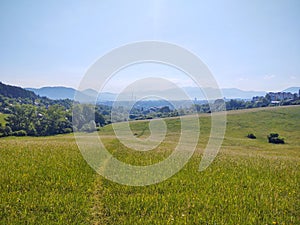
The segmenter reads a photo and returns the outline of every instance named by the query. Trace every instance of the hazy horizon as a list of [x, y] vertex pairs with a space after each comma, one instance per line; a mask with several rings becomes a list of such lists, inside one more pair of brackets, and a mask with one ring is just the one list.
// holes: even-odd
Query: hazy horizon
[[[77, 90], [78, 90], [77, 87], [68, 86], [60, 85], [53, 85], [35, 86], [26, 86], [18, 85], [10, 83], [6, 83], [2, 81], [0, 81], [1, 82], [5, 84], [13, 86], [17, 86], [26, 89], [31, 88], [35, 89], [48, 88], [56, 88], [54, 87], [60, 88], [58, 87], [67, 88], [71, 88]], [[238, 89], [244, 91], [264, 92], [280, 92], [289, 88], [298, 87], [300, 87], [300, 85], [295, 85], [293, 86], [289, 86], [284, 88], [280, 90], [265, 90], [247, 89], [243, 89], [236, 87], [220, 87], [220, 89]], [[114, 91], [106, 90], [103, 92], [118, 93], [118, 91]], [[196, 87], [194, 86], [181, 86], [179, 87], [189, 88]], [[89, 88], [96, 91], [98, 91], [97, 90], [93, 88]], [[207, 87], [205, 88], [209, 88], [211, 87]], [[85, 91], [83, 90], [82, 90], [80, 91]], [[87, 90], [86, 88], [85, 90]]]

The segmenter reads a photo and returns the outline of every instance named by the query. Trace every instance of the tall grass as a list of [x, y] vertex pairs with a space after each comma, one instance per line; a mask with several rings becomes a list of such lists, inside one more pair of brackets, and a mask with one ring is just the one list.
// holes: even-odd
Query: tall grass
[[82, 158], [73, 139], [72, 135], [61, 136], [42, 138], [32, 138], [27, 137], [21, 138], [2, 138], [0, 141], [0, 159], [1, 163], [0, 172], [0, 224], [81, 224], [88, 223], [89, 210], [92, 206], [91, 200], [92, 190], [95, 174]]
[[[198, 149], [191, 160], [180, 172], [169, 179], [159, 184], [142, 187], [130, 187], [117, 184], [99, 177], [96, 183], [94, 216], [93, 220], [95, 224], [299, 224], [300, 206], [299, 194], [300, 168], [300, 142], [299, 137], [300, 107], [284, 108], [249, 111], [245, 113], [232, 113], [228, 114], [227, 130], [221, 151], [211, 166], [203, 172], [198, 172], [201, 155], [209, 137], [210, 127], [210, 117], [200, 117], [201, 131], [201, 138]], [[114, 142], [113, 153], [119, 159], [133, 164], [142, 161], [141, 156], [146, 162], [152, 157], [152, 161], [161, 160], [169, 154], [170, 150], [175, 144], [167, 141], [153, 152], [141, 153], [126, 149], [114, 139], [109, 139], [108, 144], [110, 150]], [[275, 131], [286, 137], [287, 145], [275, 145], [267, 143], [267, 134]], [[178, 140], [179, 131], [178, 126], [179, 121], [175, 119], [167, 120], [169, 130], [174, 131], [167, 134], [172, 140]], [[138, 134], [142, 133], [147, 134], [147, 122], [131, 123], [132, 130]], [[258, 137], [255, 141], [246, 137], [249, 132], [254, 133]], [[107, 133], [111, 134], [110, 128], [106, 127], [102, 132], [103, 137]]]
[[[299, 194], [300, 188], [300, 129], [300, 107], [289, 107], [287, 108], [265, 109], [235, 112], [230, 112], [228, 116], [226, 134], [221, 150], [212, 165], [202, 172], [198, 170], [203, 151], [209, 138], [210, 126], [210, 117], [200, 115], [200, 139], [196, 151], [191, 159], [180, 172], [167, 180], [155, 185], [139, 187], [124, 186], [105, 179], [94, 172], [82, 158], [72, 135], [61, 135], [50, 137], [17, 137], [0, 138], [0, 224], [206, 224], [299, 224], [300, 206]], [[178, 119], [167, 119], [168, 132], [166, 139], [157, 149], [146, 152], [141, 152], [128, 149], [117, 140], [110, 125], [100, 130], [101, 138], [110, 152], [121, 161], [137, 165], [148, 165], [162, 160], [169, 155], [179, 139], [180, 133], [180, 123]], [[147, 121], [132, 122], [131, 128], [138, 138], [145, 138], [150, 135]], [[268, 144], [267, 135], [275, 131], [285, 138], [286, 144], [282, 145]], [[253, 140], [246, 137], [247, 133], [254, 133], [258, 139]]]

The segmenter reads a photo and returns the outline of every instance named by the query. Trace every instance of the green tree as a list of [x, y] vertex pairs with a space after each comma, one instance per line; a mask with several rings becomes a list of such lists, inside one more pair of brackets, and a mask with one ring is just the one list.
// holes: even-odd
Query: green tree
[[93, 105], [85, 104], [77, 104], [73, 106], [73, 116], [72, 120], [73, 124], [73, 127], [75, 131], [92, 131], [96, 129], [96, 125], [101, 126], [105, 125], [105, 120], [103, 116], [97, 111]]

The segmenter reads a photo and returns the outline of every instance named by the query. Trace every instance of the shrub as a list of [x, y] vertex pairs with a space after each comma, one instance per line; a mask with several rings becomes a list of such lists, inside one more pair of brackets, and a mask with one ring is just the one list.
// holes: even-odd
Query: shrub
[[16, 136], [26, 136], [27, 134], [28, 133], [24, 130], [20, 130], [13, 132], [13, 135]]
[[3, 127], [0, 123], [0, 137], [10, 136], [12, 133], [12, 131], [10, 127], [8, 126]]
[[251, 133], [246, 136], [251, 139], [256, 139], [256, 136], [252, 133]]
[[5, 126], [4, 131], [5, 136], [10, 136], [12, 134], [12, 130], [10, 126]]
[[88, 123], [84, 124], [80, 130], [81, 131], [88, 132], [92, 132], [96, 131], [96, 124], [94, 120], [92, 120]]
[[270, 135], [268, 135], [268, 139], [269, 143], [278, 144], [284, 144], [285, 142], [284, 143], [284, 138], [280, 138], [278, 133], [270, 133]]
[[267, 137], [274, 138], [279, 137], [279, 134], [277, 133], [269, 133], [271, 134]]
[[71, 133], [72, 131], [72, 129], [70, 128], [66, 128], [62, 131], [64, 131], [64, 133]]

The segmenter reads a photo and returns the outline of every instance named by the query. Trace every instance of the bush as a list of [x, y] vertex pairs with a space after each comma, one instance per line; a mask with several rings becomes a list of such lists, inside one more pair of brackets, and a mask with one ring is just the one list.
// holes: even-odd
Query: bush
[[12, 134], [12, 130], [10, 126], [5, 126], [4, 131], [5, 136], [10, 136]]
[[0, 123], [0, 137], [4, 137], [9, 136], [12, 134], [12, 131], [10, 127], [8, 126], [3, 127]]
[[268, 135], [268, 139], [269, 143], [278, 144], [284, 144], [285, 142], [284, 143], [284, 138], [280, 138], [278, 133], [270, 133], [270, 135]]
[[72, 128], [66, 128], [62, 131], [65, 133], [72, 133]]
[[267, 137], [274, 138], [279, 137], [279, 134], [277, 133], [269, 133], [271, 134]]
[[81, 131], [88, 132], [92, 132], [96, 131], [96, 124], [94, 120], [92, 120], [88, 123], [84, 124], [80, 130]]
[[252, 133], [251, 133], [246, 136], [251, 139], [256, 139], [256, 136]]
[[26, 136], [27, 134], [28, 133], [24, 130], [21, 130], [13, 132], [13, 136]]

